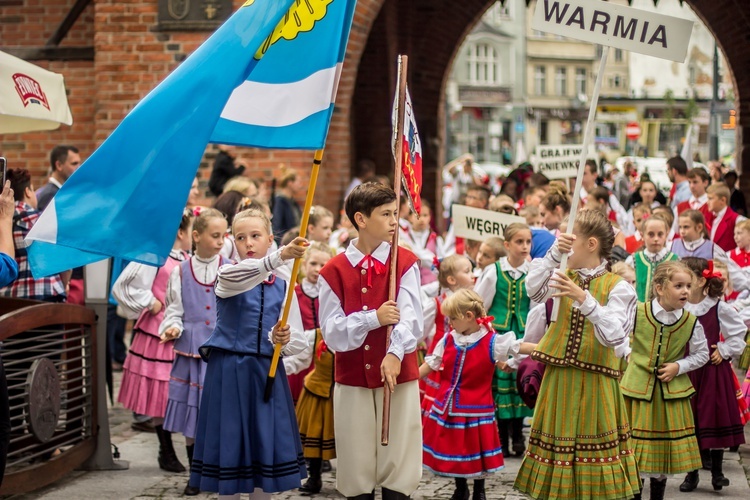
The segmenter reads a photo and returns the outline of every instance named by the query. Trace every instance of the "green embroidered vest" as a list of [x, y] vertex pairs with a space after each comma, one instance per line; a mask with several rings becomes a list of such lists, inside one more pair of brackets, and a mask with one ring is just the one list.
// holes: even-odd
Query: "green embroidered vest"
[[652, 280], [656, 268], [660, 263], [680, 259], [677, 255], [669, 251], [661, 260], [654, 262], [648, 259], [641, 249], [633, 255], [636, 279], [636, 290], [638, 301], [643, 303], [648, 301], [651, 288]]
[[667, 400], [685, 398], [693, 395], [695, 391], [687, 374], [678, 375], [668, 383], [663, 383], [657, 380], [657, 370], [662, 364], [675, 362], [685, 357], [686, 347], [693, 333], [697, 318], [686, 311], [674, 325], [664, 325], [653, 316], [651, 300], [644, 304], [638, 304], [634, 330], [631, 341], [632, 350], [628, 367], [620, 383], [622, 394], [634, 399], [652, 400], [654, 388], [657, 382], [662, 384], [663, 399]]
[[495, 295], [488, 314], [494, 317], [493, 326], [497, 332], [502, 333], [513, 329], [519, 339], [523, 335], [531, 301], [527, 295], [525, 282], [526, 274], [522, 275], [518, 280], [514, 280], [509, 273], [501, 270], [500, 262], [496, 262], [497, 281]]
[[[570, 366], [583, 370], [597, 372], [613, 378], [619, 378], [621, 374], [621, 361], [615, 355], [614, 349], [606, 347], [596, 339], [593, 325], [573, 304], [573, 300], [564, 296], [560, 303], [558, 320], [552, 323], [532, 354], [532, 358], [546, 364], [561, 366]], [[588, 290], [596, 301], [605, 306], [611, 291], [622, 278], [609, 272], [603, 272], [583, 281], [575, 271], [568, 270], [567, 275], [584, 290]]]

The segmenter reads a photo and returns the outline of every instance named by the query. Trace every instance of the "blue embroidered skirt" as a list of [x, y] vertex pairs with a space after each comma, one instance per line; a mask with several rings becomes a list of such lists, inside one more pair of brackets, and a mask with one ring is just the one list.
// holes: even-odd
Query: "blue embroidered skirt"
[[199, 415], [193, 461], [189, 484], [207, 492], [217, 492], [221, 495], [252, 492], [257, 487], [268, 493], [285, 491], [300, 487], [302, 479], [307, 476], [294, 408], [283, 364], [279, 363], [271, 399], [267, 403], [262, 400], [271, 359], [213, 349], [209, 357]]

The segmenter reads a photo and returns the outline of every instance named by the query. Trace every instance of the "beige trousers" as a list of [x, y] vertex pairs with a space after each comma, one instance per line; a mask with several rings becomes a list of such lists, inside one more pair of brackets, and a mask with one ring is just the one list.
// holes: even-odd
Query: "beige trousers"
[[417, 380], [397, 385], [391, 398], [389, 442], [388, 446], [381, 446], [382, 409], [383, 405], [383, 388], [373, 389], [335, 384], [334, 395], [334, 416], [337, 460], [336, 485], [339, 492], [348, 497], [369, 493], [379, 485], [390, 490], [410, 495], [417, 489], [422, 475], [422, 432], [418, 383]]

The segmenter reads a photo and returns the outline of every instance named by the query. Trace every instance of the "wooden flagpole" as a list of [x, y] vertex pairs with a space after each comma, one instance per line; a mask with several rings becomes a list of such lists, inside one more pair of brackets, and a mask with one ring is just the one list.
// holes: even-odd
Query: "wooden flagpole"
[[[568, 219], [568, 223], [566, 229], [566, 234], [573, 234], [575, 219], [577, 215], [578, 208], [586, 159], [594, 134], [593, 130], [600, 91], [602, 84], [608, 54], [610, 47], [606, 45], [602, 47], [602, 53], [594, 89], [590, 106], [586, 128], [584, 130], [584, 136], [582, 148], [575, 185], [575, 188]], [[558, 317], [560, 304], [560, 298], [555, 298], [553, 305], [553, 310], [551, 316], [551, 321], [556, 321]], [[567, 268], [567, 264], [568, 254], [563, 254], [561, 260], [559, 269], [564, 273]]]
[[[320, 166], [322, 161], [324, 149], [320, 149], [315, 152], [305, 204], [300, 225], [299, 236], [304, 238], [306, 234]], [[301, 265], [301, 259], [295, 259], [289, 284], [285, 303], [281, 320], [281, 326], [287, 325], [287, 323], [295, 288], [295, 284], [298, 276]], [[281, 344], [275, 344], [273, 357], [266, 382], [264, 394], [264, 401], [268, 402], [271, 396], [280, 357], [282, 346]]]
[[[404, 109], [405, 105], [408, 61], [408, 56], [400, 55], [398, 66], [398, 79], [397, 94], [398, 98], [397, 111], [397, 128], [395, 150], [394, 190], [396, 194], [397, 211], [400, 207], [403, 154]], [[393, 301], [396, 297], [397, 257], [399, 238], [399, 232], [398, 227], [394, 234], [391, 250], [391, 262], [389, 286], [389, 300]], [[389, 439], [390, 407], [391, 394], [386, 381], [384, 385], [382, 428], [381, 435], [381, 445], [387, 446]], [[386, 336], [386, 354], [389, 350], [393, 325], [388, 325]]]

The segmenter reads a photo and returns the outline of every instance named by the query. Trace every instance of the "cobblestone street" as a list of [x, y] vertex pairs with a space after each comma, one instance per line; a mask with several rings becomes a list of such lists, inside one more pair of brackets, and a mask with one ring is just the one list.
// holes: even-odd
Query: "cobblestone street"
[[[10, 497], [14, 500], [130, 499], [141, 500], [188, 498], [181, 495], [189, 475], [167, 473], [159, 469], [156, 461], [158, 446], [155, 434], [132, 431], [131, 426], [131, 413], [116, 403], [110, 410], [110, 425], [113, 445], [117, 446], [122, 459], [130, 461], [130, 469], [125, 471], [77, 472], [49, 487], [30, 494]], [[690, 494], [690, 500], [714, 499], [718, 498], [744, 500], [750, 498], [750, 487], [747, 482], [750, 471], [750, 446], [742, 445], [739, 454], [727, 452], [725, 456], [724, 473], [731, 480], [731, 485], [720, 492], [714, 492], [710, 486], [710, 472], [701, 471], [701, 482], [698, 490]], [[511, 489], [520, 463], [519, 458], [511, 458], [506, 461], [505, 469], [487, 479], [486, 487], [488, 500], [519, 500], [529, 498]], [[453, 480], [424, 473], [419, 489], [413, 496], [414, 499], [449, 499], [453, 491]], [[323, 491], [314, 498], [344, 498], [335, 491], [335, 471], [324, 475]], [[677, 498], [680, 494], [678, 487], [683, 478], [681, 476], [669, 479], [666, 494], [667, 499]], [[174, 435], [175, 447], [182, 462], [188, 464], [182, 436]], [[307, 497], [294, 491], [273, 495], [275, 499], [299, 500]], [[214, 494], [200, 494], [196, 499], [217, 498]], [[750, 434], [746, 426], [746, 437], [750, 442]], [[120, 375], [116, 373], [116, 382], [119, 386]]]

